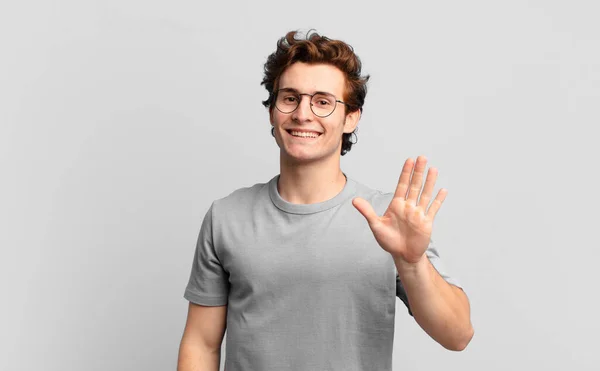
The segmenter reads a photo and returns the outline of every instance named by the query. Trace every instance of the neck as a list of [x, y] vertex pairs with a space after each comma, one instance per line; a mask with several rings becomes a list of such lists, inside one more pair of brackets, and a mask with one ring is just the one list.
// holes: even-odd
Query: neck
[[334, 197], [342, 191], [346, 183], [346, 179], [340, 167], [340, 155], [325, 162], [301, 163], [290, 163], [281, 158], [280, 165], [280, 174], [278, 184], [278, 192], [283, 199], [291, 203], [298, 204], [312, 204], [326, 201]]

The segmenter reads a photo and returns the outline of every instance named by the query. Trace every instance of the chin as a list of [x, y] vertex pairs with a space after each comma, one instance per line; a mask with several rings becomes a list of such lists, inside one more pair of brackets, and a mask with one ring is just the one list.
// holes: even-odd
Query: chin
[[290, 152], [290, 151], [281, 150], [281, 158], [289, 162], [310, 162], [318, 160], [322, 158], [321, 155], [314, 152], [306, 151], [306, 150]]
[[[314, 151], [305, 151], [287, 152], [283, 150], [281, 152], [281, 160], [290, 163], [303, 163], [303, 164], [319, 162], [328, 162], [335, 153], [328, 154], [321, 151], [318, 152]], [[337, 149], [338, 153], [342, 149]]]
[[309, 163], [314, 162], [320, 160], [320, 158], [312, 156], [294, 156], [289, 154], [285, 154], [283, 159], [288, 163]]

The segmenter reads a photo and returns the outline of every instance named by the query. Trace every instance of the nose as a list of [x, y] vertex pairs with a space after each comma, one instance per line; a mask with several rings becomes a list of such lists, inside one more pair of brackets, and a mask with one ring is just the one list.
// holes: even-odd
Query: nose
[[311, 96], [305, 95], [301, 95], [299, 105], [293, 113], [292, 118], [300, 122], [303, 122], [312, 119], [313, 113], [310, 106], [311, 102]]

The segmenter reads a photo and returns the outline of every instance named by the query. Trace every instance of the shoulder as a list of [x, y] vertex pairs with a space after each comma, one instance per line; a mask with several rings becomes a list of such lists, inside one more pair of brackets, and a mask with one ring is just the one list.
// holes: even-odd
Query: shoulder
[[211, 208], [214, 217], [221, 218], [228, 218], [233, 215], [241, 213], [245, 210], [251, 210], [256, 203], [257, 202], [266, 195], [268, 195], [268, 182], [261, 183], [256, 183], [250, 186], [241, 187], [236, 189], [227, 195], [213, 201]]

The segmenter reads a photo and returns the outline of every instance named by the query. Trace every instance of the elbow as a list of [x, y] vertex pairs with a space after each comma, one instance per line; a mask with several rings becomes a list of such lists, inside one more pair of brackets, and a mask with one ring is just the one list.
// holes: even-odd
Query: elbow
[[474, 335], [474, 330], [472, 326], [469, 326], [469, 330], [465, 331], [463, 335], [452, 342], [452, 343], [445, 346], [446, 349], [454, 351], [461, 351], [465, 350], [468, 345], [471, 341]]

